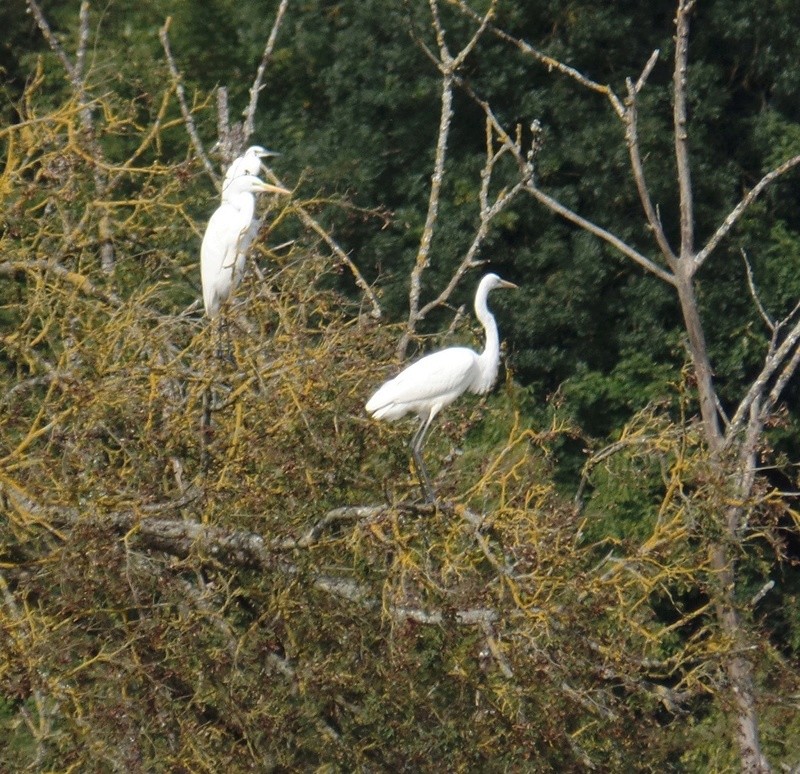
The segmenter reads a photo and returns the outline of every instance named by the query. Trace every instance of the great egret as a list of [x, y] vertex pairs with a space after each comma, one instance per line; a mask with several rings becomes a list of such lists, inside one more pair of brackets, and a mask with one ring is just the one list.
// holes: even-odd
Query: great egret
[[226, 197], [210, 218], [201, 245], [201, 275], [205, 312], [210, 317], [214, 317], [222, 304], [230, 295], [242, 277], [247, 249], [249, 245], [248, 232], [252, 222], [255, 208], [255, 193], [262, 192], [281, 194], [291, 194], [288, 190], [265, 182], [252, 175], [241, 175], [231, 180]]
[[487, 305], [487, 298], [490, 291], [496, 288], [516, 288], [516, 284], [503, 280], [492, 272], [482, 277], [476, 292], [474, 304], [476, 316], [484, 327], [486, 338], [485, 347], [481, 355], [466, 347], [451, 347], [425, 356], [407, 367], [395, 377], [382, 385], [366, 403], [366, 411], [376, 419], [395, 420], [410, 412], [417, 413], [421, 424], [411, 440], [411, 451], [427, 502], [434, 502], [433, 490], [421, 454], [426, 434], [435, 416], [444, 408], [466, 391], [482, 395], [491, 389], [497, 377], [499, 365], [499, 337], [496, 322]]
[[229, 195], [230, 185], [232, 180], [243, 175], [252, 175], [257, 176], [261, 168], [261, 159], [266, 157], [279, 155], [278, 153], [266, 149], [261, 146], [255, 145], [248, 148], [243, 154], [234, 159], [226, 171], [222, 185], [221, 194], [222, 201], [226, 201]]

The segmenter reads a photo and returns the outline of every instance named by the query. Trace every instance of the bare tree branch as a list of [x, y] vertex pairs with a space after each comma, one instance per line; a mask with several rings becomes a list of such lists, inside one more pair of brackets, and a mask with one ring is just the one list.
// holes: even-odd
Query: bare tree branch
[[159, 32], [159, 37], [166, 57], [181, 111], [187, 131], [197, 154], [215, 185], [220, 181], [206, 152], [202, 141], [197, 130], [192, 114], [187, 102], [181, 76], [172, 53], [168, 33], [172, 17], [168, 17]]
[[527, 171], [531, 162], [518, 144], [511, 139], [494, 114], [489, 103], [479, 97], [467, 83], [459, 83], [477, 104], [480, 105], [498, 136], [507, 146], [507, 148], [514, 156], [525, 182], [524, 189], [544, 206], [578, 226], [588, 231], [611, 245], [645, 269], [666, 283], [674, 285], [674, 276], [664, 269], [610, 232], [584, 218], [543, 192], [536, 184], [534, 175]]
[[650, 228], [654, 235], [660, 249], [668, 264], [673, 268], [676, 257], [668, 241], [659, 217], [651, 199], [645, 177], [639, 144], [638, 133], [638, 121], [637, 98], [656, 62], [659, 52], [655, 50], [648, 61], [635, 85], [630, 78], [626, 81], [628, 93], [625, 113], [623, 117], [626, 133], [626, 139], [634, 178], [645, 215]]
[[272, 55], [279, 30], [290, 0], [281, 0], [280, 4], [258, 67], [255, 79], [249, 90], [250, 98], [249, 104], [244, 113], [243, 132], [243, 140], [245, 145], [255, 130], [255, 116], [259, 95], [263, 87], [263, 80], [267, 65]]
[[441, 75], [440, 119], [438, 128], [433, 172], [425, 222], [414, 266], [410, 274], [409, 309], [405, 330], [398, 343], [395, 355], [401, 361], [406, 355], [408, 345], [416, 330], [416, 326], [432, 308], [440, 305], [452, 292], [465, 272], [473, 264], [473, 257], [485, 235], [483, 219], [481, 227], [482, 233], [473, 240], [473, 245], [445, 289], [434, 301], [421, 307], [421, 285], [422, 275], [429, 263], [431, 246], [438, 218], [438, 211], [444, 174], [448, 140], [453, 113], [453, 87], [457, 80], [456, 73], [485, 31], [494, 12], [496, 0], [492, 0], [486, 12], [480, 19], [478, 29], [455, 57], [451, 55], [446, 40], [446, 34], [440, 18], [438, 0], [428, 0], [439, 54], [435, 54], [417, 37], [418, 43], [426, 54], [435, 64]]
[[[373, 290], [366, 281], [356, 265], [349, 256], [318, 221], [300, 204], [293, 202], [292, 209], [299, 216], [302, 223], [317, 234], [322, 239], [341, 262], [348, 267], [357, 285], [368, 299], [372, 308], [370, 315], [376, 319], [381, 318], [382, 312], [378, 299]], [[267, 168], [265, 172], [266, 177], [275, 185], [285, 187], [271, 170]]]
[[705, 261], [744, 213], [751, 204], [771, 182], [794, 168], [800, 164], [800, 153], [787, 160], [779, 166], [762, 177], [756, 185], [749, 191], [729, 214], [704, 246], [693, 258], [693, 264], [694, 270], [699, 269]]
[[438, 210], [444, 173], [448, 139], [453, 112], [452, 107], [453, 72], [448, 69], [451, 59], [442, 38], [440, 46], [440, 59], [443, 70], [442, 75], [440, 103], [440, 117], [436, 144], [434, 164], [425, 222], [415, 262], [410, 277], [409, 302], [409, 311], [406, 326], [406, 333], [397, 349], [397, 355], [400, 360], [405, 356], [407, 342], [415, 329], [419, 318], [419, 313], [422, 275], [430, 260], [430, 250], [438, 215]]
[[[59, 58], [70, 79], [73, 86], [77, 91], [82, 90], [81, 76], [76, 66], [70, 59], [60, 42], [53, 32], [48, 22], [36, 0], [26, 0], [28, 7], [45, 39], [52, 50]], [[85, 1], [81, 6], [80, 15], [83, 24]], [[83, 55], [79, 53], [79, 58], [83, 61]], [[83, 39], [82, 32], [79, 39]]]
[[465, 0], [447, 0], [450, 4], [455, 6], [472, 19], [480, 23], [492, 32], [495, 36], [517, 48], [520, 52], [537, 60], [550, 71], [554, 70], [568, 77], [588, 89], [608, 98], [613, 108], [619, 117], [623, 118], [625, 109], [622, 102], [609, 86], [598, 83], [585, 76], [575, 69], [543, 53], [523, 40], [515, 38], [504, 31], [489, 23], [484, 23], [482, 17], [466, 4]]
[[[781, 390], [793, 372], [792, 362], [796, 368], [797, 347], [800, 340], [800, 321], [798, 321], [779, 345], [775, 347], [775, 337], [765, 359], [763, 367], [739, 404], [730, 424], [725, 443], [726, 447], [730, 446], [735, 440], [743, 425], [745, 417], [749, 414], [751, 406], [754, 402], [761, 399], [770, 381], [777, 372], [786, 364], [789, 369], [785, 378], [781, 383]], [[779, 392], [770, 398], [773, 405], [779, 398]]]
[[687, 83], [689, 28], [689, 18], [695, 0], [679, 0], [676, 19], [676, 41], [675, 64], [673, 79], [673, 107], [674, 137], [679, 191], [681, 240], [680, 255], [681, 259], [690, 260], [694, 249], [694, 227], [693, 198], [688, 146], [687, 111]]
[[674, 276], [610, 232], [579, 215], [542, 191], [532, 181], [525, 187], [529, 194], [546, 207], [576, 225], [606, 242], [639, 265], [665, 282], [671, 285], [675, 284]]
[[[489, 192], [494, 167], [503, 155], [511, 151], [507, 135], [503, 132], [502, 144], [498, 150], [494, 151], [494, 127], [487, 119], [486, 126], [487, 158], [481, 174], [479, 225], [463, 258], [448, 282], [436, 297], [418, 308], [415, 320], [415, 324], [424, 319], [433, 310], [447, 303], [461, 280], [469, 269], [478, 267], [482, 263], [477, 257], [482, 246], [489, 232], [492, 220], [508, 206], [524, 189], [533, 173], [532, 165], [526, 166], [520, 179], [511, 188], [502, 190], [494, 201], [490, 203]], [[397, 359], [402, 359], [413, 334], [414, 328], [408, 325], [399, 341], [396, 353]]]

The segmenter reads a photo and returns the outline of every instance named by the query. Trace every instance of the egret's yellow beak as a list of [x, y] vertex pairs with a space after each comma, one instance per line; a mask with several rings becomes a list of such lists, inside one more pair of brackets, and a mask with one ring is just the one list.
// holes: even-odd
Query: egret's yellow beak
[[255, 186], [257, 191], [262, 192], [268, 193], [290, 195], [291, 191], [285, 188], [260, 181], [259, 185]]
[[512, 289], [517, 289], [520, 287], [519, 286], [509, 281], [503, 280], [501, 279], [499, 282], [499, 287], [507, 288]]

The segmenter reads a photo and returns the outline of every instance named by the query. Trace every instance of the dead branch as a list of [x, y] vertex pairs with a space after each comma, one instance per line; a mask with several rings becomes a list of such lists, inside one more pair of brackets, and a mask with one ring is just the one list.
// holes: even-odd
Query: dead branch
[[689, 17], [694, 5], [694, 0], [679, 0], [676, 19], [676, 42], [675, 63], [673, 79], [673, 111], [675, 151], [677, 166], [679, 197], [681, 243], [680, 258], [687, 261], [691, 260], [694, 248], [694, 228], [693, 197], [688, 146], [687, 111], [687, 81], [688, 63]]
[[254, 81], [249, 90], [250, 98], [249, 104], [244, 113], [243, 132], [243, 139], [245, 146], [255, 130], [255, 116], [259, 95], [263, 87], [264, 74], [273, 52], [279, 30], [288, 6], [289, 0], [281, 0], [280, 4], [259, 64]]
[[478, 96], [467, 83], [460, 83], [466, 92], [482, 109], [497, 135], [513, 155], [521, 171], [521, 176], [525, 181], [524, 190], [539, 202], [555, 213], [606, 242], [639, 265], [665, 282], [674, 286], [674, 276], [609, 231], [584, 218], [542, 191], [536, 184], [535, 177], [529, 169], [531, 162], [519, 144], [511, 139], [494, 114], [489, 103]]
[[198, 157], [215, 185], [220, 181], [210, 160], [197, 130], [192, 113], [187, 102], [181, 76], [172, 53], [168, 33], [171, 22], [171, 17], [167, 17], [166, 21], [159, 31], [159, 36], [167, 61], [172, 78], [174, 87], [186, 128]]
[[[321, 237], [331, 250], [342, 263], [348, 267], [357, 285], [368, 299], [372, 307], [371, 316], [376, 319], [380, 319], [382, 315], [381, 308], [375, 293], [366, 281], [356, 265], [349, 256], [318, 221], [299, 203], [293, 202], [291, 206], [294, 212], [298, 214], [302, 223]], [[275, 185], [285, 187], [271, 170], [267, 168], [265, 172], [266, 177]]]
[[447, 154], [448, 139], [453, 115], [453, 89], [457, 72], [479, 41], [494, 13], [496, 2], [492, 0], [476, 31], [455, 57], [451, 55], [446, 40], [446, 33], [440, 19], [438, 0], [428, 0], [439, 53], [434, 54], [427, 45], [415, 36], [418, 44], [439, 70], [441, 76], [440, 115], [426, 216], [421, 239], [410, 276], [409, 299], [409, 310], [405, 330], [398, 343], [395, 354], [398, 360], [403, 360], [418, 323], [423, 320], [430, 310], [442, 304], [450, 295], [467, 269], [474, 264], [473, 256], [485, 236], [485, 231], [473, 241], [473, 246], [442, 293], [433, 301], [421, 308], [420, 296], [423, 273], [429, 264], [431, 247], [436, 228]]
[[460, 11], [483, 26], [499, 39], [515, 47], [524, 54], [533, 58], [542, 64], [550, 71], [554, 70], [566, 76], [586, 88], [608, 98], [617, 115], [622, 118], [624, 114], [624, 105], [610, 87], [594, 81], [573, 68], [543, 53], [525, 41], [515, 38], [488, 21], [484, 24], [482, 17], [476, 12], [463, 0], [446, 0], [452, 5], [458, 7]]
[[709, 256], [749, 207], [768, 185], [800, 164], [800, 153], [787, 160], [780, 165], [763, 176], [759, 181], [742, 199], [731, 211], [706, 244], [693, 258], [693, 271], [698, 270]]
[[798, 350], [800, 343], [800, 322], [797, 322], [779, 345], [775, 344], [774, 338], [761, 370], [740, 402], [731, 420], [724, 445], [728, 447], [735, 442], [753, 403], [761, 400], [770, 381], [783, 366], [785, 370], [770, 395], [769, 407], [774, 406], [780, 396], [782, 390], [797, 366]]
[[656, 209], [653, 204], [646, 181], [640, 149], [638, 135], [638, 121], [637, 98], [656, 62], [659, 52], [655, 50], [648, 61], [635, 85], [630, 78], [626, 79], [628, 97], [623, 117], [626, 131], [626, 141], [628, 148], [632, 171], [646, 219], [669, 266], [674, 266], [677, 259], [668, 242]]
[[490, 201], [489, 191], [495, 166], [502, 157], [511, 150], [508, 137], [504, 132], [499, 148], [495, 150], [495, 127], [487, 120], [486, 127], [486, 161], [481, 172], [479, 224], [471, 243], [461, 261], [448, 282], [438, 295], [428, 302], [417, 308], [413, 325], [408, 324], [399, 341], [395, 354], [398, 359], [402, 359], [418, 322], [423, 321], [431, 311], [446, 304], [463, 277], [470, 269], [479, 267], [482, 263], [477, 257], [484, 242], [490, 231], [491, 222], [525, 189], [533, 175], [533, 167], [530, 163], [525, 166], [519, 180], [512, 186], [499, 192], [494, 201]]

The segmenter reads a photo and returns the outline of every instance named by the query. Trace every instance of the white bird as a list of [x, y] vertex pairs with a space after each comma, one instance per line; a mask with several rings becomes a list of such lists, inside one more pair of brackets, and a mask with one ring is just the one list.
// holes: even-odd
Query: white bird
[[486, 338], [485, 349], [479, 354], [467, 347], [451, 347], [425, 356], [407, 367], [395, 377], [382, 385], [366, 403], [366, 411], [376, 419], [395, 420], [409, 413], [417, 413], [421, 424], [411, 440], [411, 450], [423, 491], [428, 502], [434, 502], [433, 492], [421, 453], [426, 434], [435, 416], [444, 408], [466, 391], [482, 395], [491, 389], [497, 377], [500, 347], [497, 325], [487, 306], [487, 296], [494, 288], [518, 288], [514, 283], [503, 280], [491, 272], [481, 279], [475, 296], [474, 309], [477, 317], [484, 327]]
[[214, 317], [241, 279], [243, 274], [247, 248], [251, 240], [248, 235], [255, 209], [254, 193], [263, 192], [282, 194], [291, 194], [287, 189], [266, 183], [252, 175], [241, 175], [231, 181], [226, 198], [210, 218], [201, 245], [201, 277], [205, 310], [208, 317]]
[[258, 175], [261, 169], [261, 159], [266, 157], [279, 155], [278, 153], [266, 149], [261, 146], [256, 145], [248, 147], [243, 154], [234, 159], [226, 171], [222, 185], [221, 194], [222, 202], [228, 198], [231, 181], [237, 177], [244, 175]]

